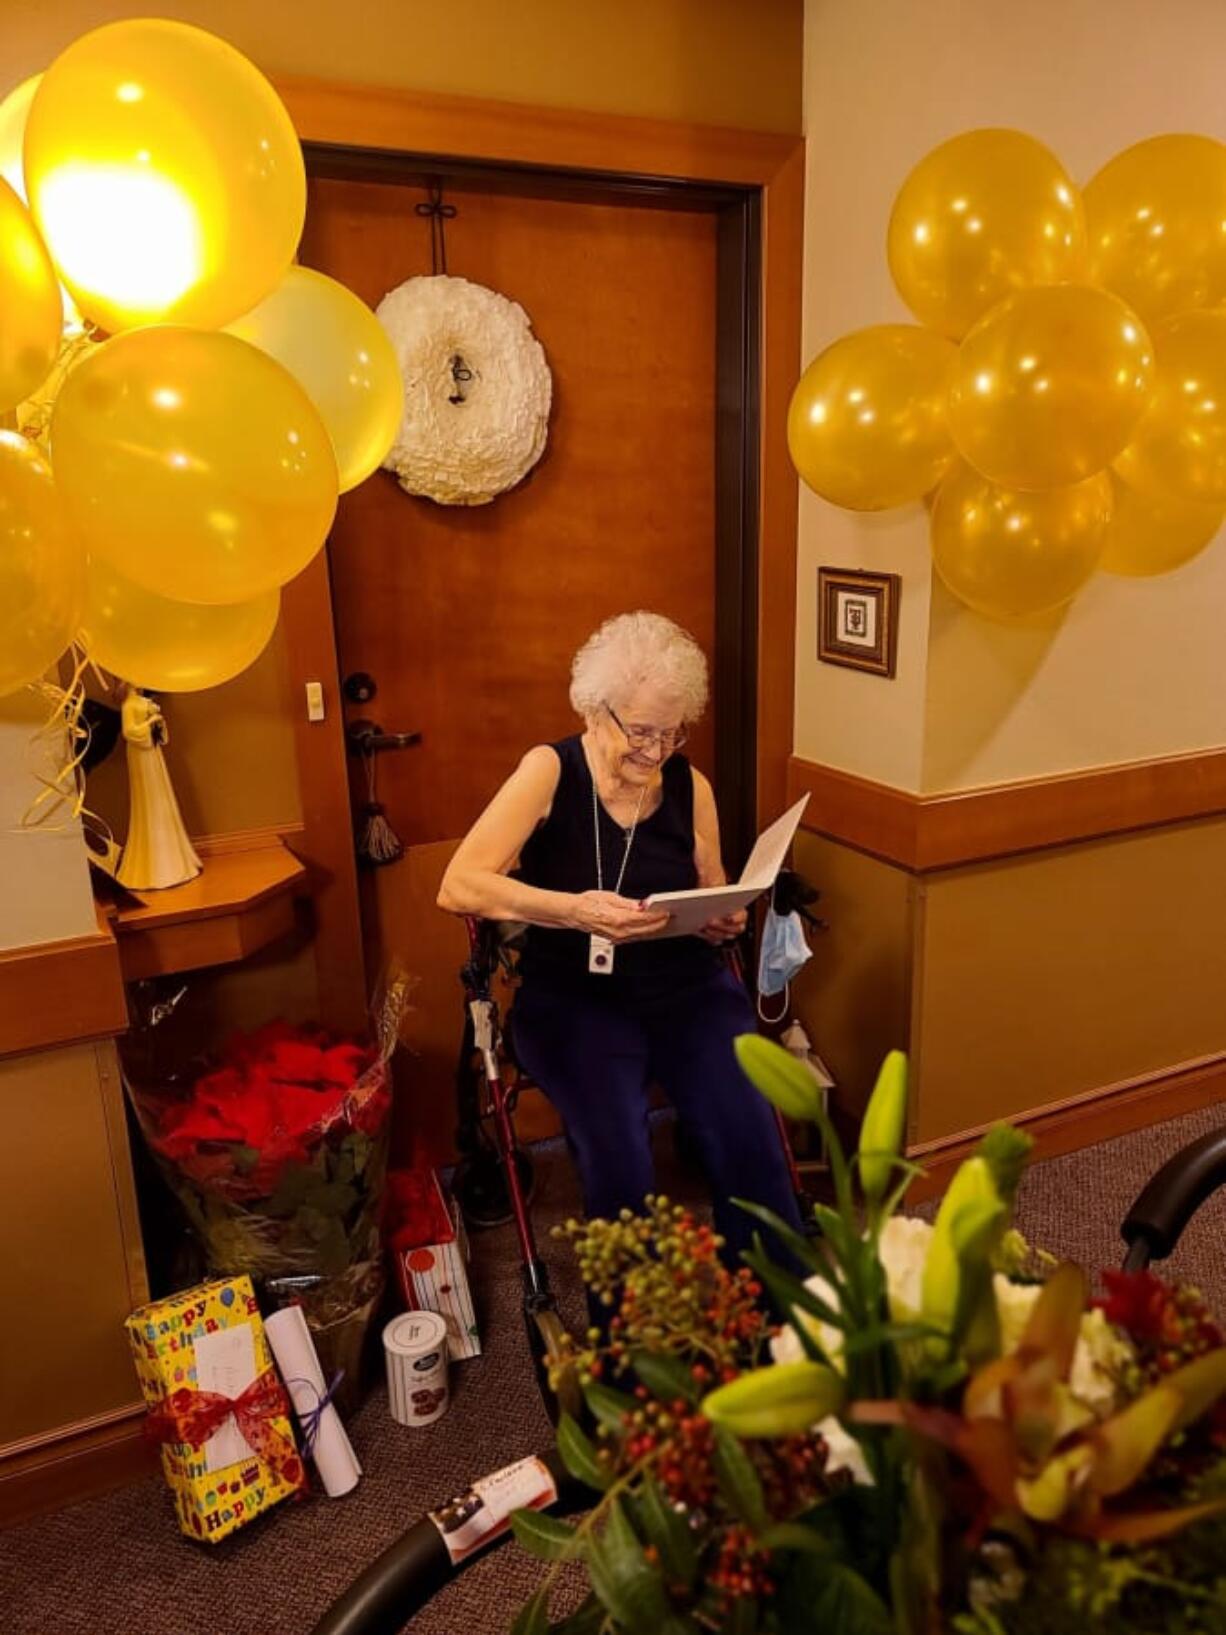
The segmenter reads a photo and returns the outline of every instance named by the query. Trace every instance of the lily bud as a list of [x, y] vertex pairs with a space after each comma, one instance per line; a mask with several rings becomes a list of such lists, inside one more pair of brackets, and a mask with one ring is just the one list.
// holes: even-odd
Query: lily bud
[[922, 1316], [928, 1322], [952, 1334], [957, 1323], [968, 1321], [972, 1313], [966, 1309], [982, 1286], [990, 1298], [990, 1256], [997, 1239], [1008, 1222], [1008, 1210], [997, 1190], [989, 1166], [982, 1157], [971, 1157], [959, 1167], [940, 1205], [925, 1263], [922, 1282]]
[[757, 1034], [742, 1034], [735, 1039], [734, 1048], [739, 1065], [760, 1093], [787, 1117], [807, 1121], [816, 1121], [823, 1110], [820, 1088], [808, 1067], [779, 1045]]
[[908, 1062], [905, 1053], [891, 1049], [883, 1062], [861, 1124], [858, 1149], [860, 1177], [864, 1197], [871, 1204], [878, 1204], [889, 1187], [894, 1166], [892, 1162], [901, 1150], [905, 1134], [907, 1099]]
[[711, 1420], [746, 1438], [767, 1438], [802, 1433], [842, 1407], [846, 1388], [840, 1375], [828, 1367], [806, 1360], [758, 1368], [717, 1389], [704, 1398], [701, 1411]]

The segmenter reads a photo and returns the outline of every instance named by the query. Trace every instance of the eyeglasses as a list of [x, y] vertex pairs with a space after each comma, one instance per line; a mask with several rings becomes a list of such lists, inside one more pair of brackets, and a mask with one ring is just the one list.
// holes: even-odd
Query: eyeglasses
[[634, 750], [648, 749], [658, 743], [663, 755], [668, 756], [682, 747], [687, 741], [688, 735], [684, 727], [660, 730], [650, 727], [624, 724], [610, 706], [605, 704], [606, 711]]

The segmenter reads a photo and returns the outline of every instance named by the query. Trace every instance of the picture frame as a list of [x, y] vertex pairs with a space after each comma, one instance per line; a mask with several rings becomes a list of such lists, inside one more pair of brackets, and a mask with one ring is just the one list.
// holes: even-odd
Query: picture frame
[[843, 666], [890, 679], [895, 676], [896, 668], [901, 575], [823, 566], [818, 569], [818, 659], [822, 662]]

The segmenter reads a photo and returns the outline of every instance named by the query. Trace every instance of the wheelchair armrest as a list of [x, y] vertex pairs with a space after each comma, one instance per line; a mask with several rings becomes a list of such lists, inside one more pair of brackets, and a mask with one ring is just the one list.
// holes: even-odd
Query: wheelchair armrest
[[[314, 1625], [311, 1635], [398, 1635], [407, 1621], [473, 1560], [485, 1554], [484, 1550], [453, 1564], [438, 1528], [427, 1516], [416, 1522], [361, 1573]], [[594, 1495], [566, 1472], [555, 1449], [542, 1456], [557, 1486], [558, 1498], [549, 1510], [556, 1515], [567, 1515], [591, 1506]], [[509, 1532], [491, 1541], [486, 1549], [496, 1547], [511, 1536]]]
[[1191, 1142], [1164, 1164], [1143, 1188], [1122, 1223], [1121, 1234], [1129, 1247], [1126, 1265], [1129, 1270], [1140, 1269], [1152, 1259], [1163, 1259], [1171, 1254], [1192, 1215], [1213, 1192], [1226, 1183], [1226, 1127]]

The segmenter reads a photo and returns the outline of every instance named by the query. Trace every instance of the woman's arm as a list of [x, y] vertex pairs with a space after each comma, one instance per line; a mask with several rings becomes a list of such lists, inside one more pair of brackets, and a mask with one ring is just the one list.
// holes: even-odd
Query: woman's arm
[[[713, 790], [707, 778], [696, 769], [692, 769], [694, 796], [695, 861], [699, 887], [718, 886], [726, 883], [726, 873], [722, 862], [718, 816]], [[698, 933], [711, 943], [722, 943], [741, 935], [748, 921], [744, 909], [712, 920]]]
[[550, 810], [561, 772], [559, 758], [550, 746], [535, 746], [526, 755], [463, 840], [444, 875], [437, 900], [440, 908], [452, 913], [518, 921], [545, 927], [588, 930], [618, 942], [660, 930], [670, 916], [641, 910], [633, 900], [608, 892], [563, 893], [532, 886], [508, 878], [526, 841]]

